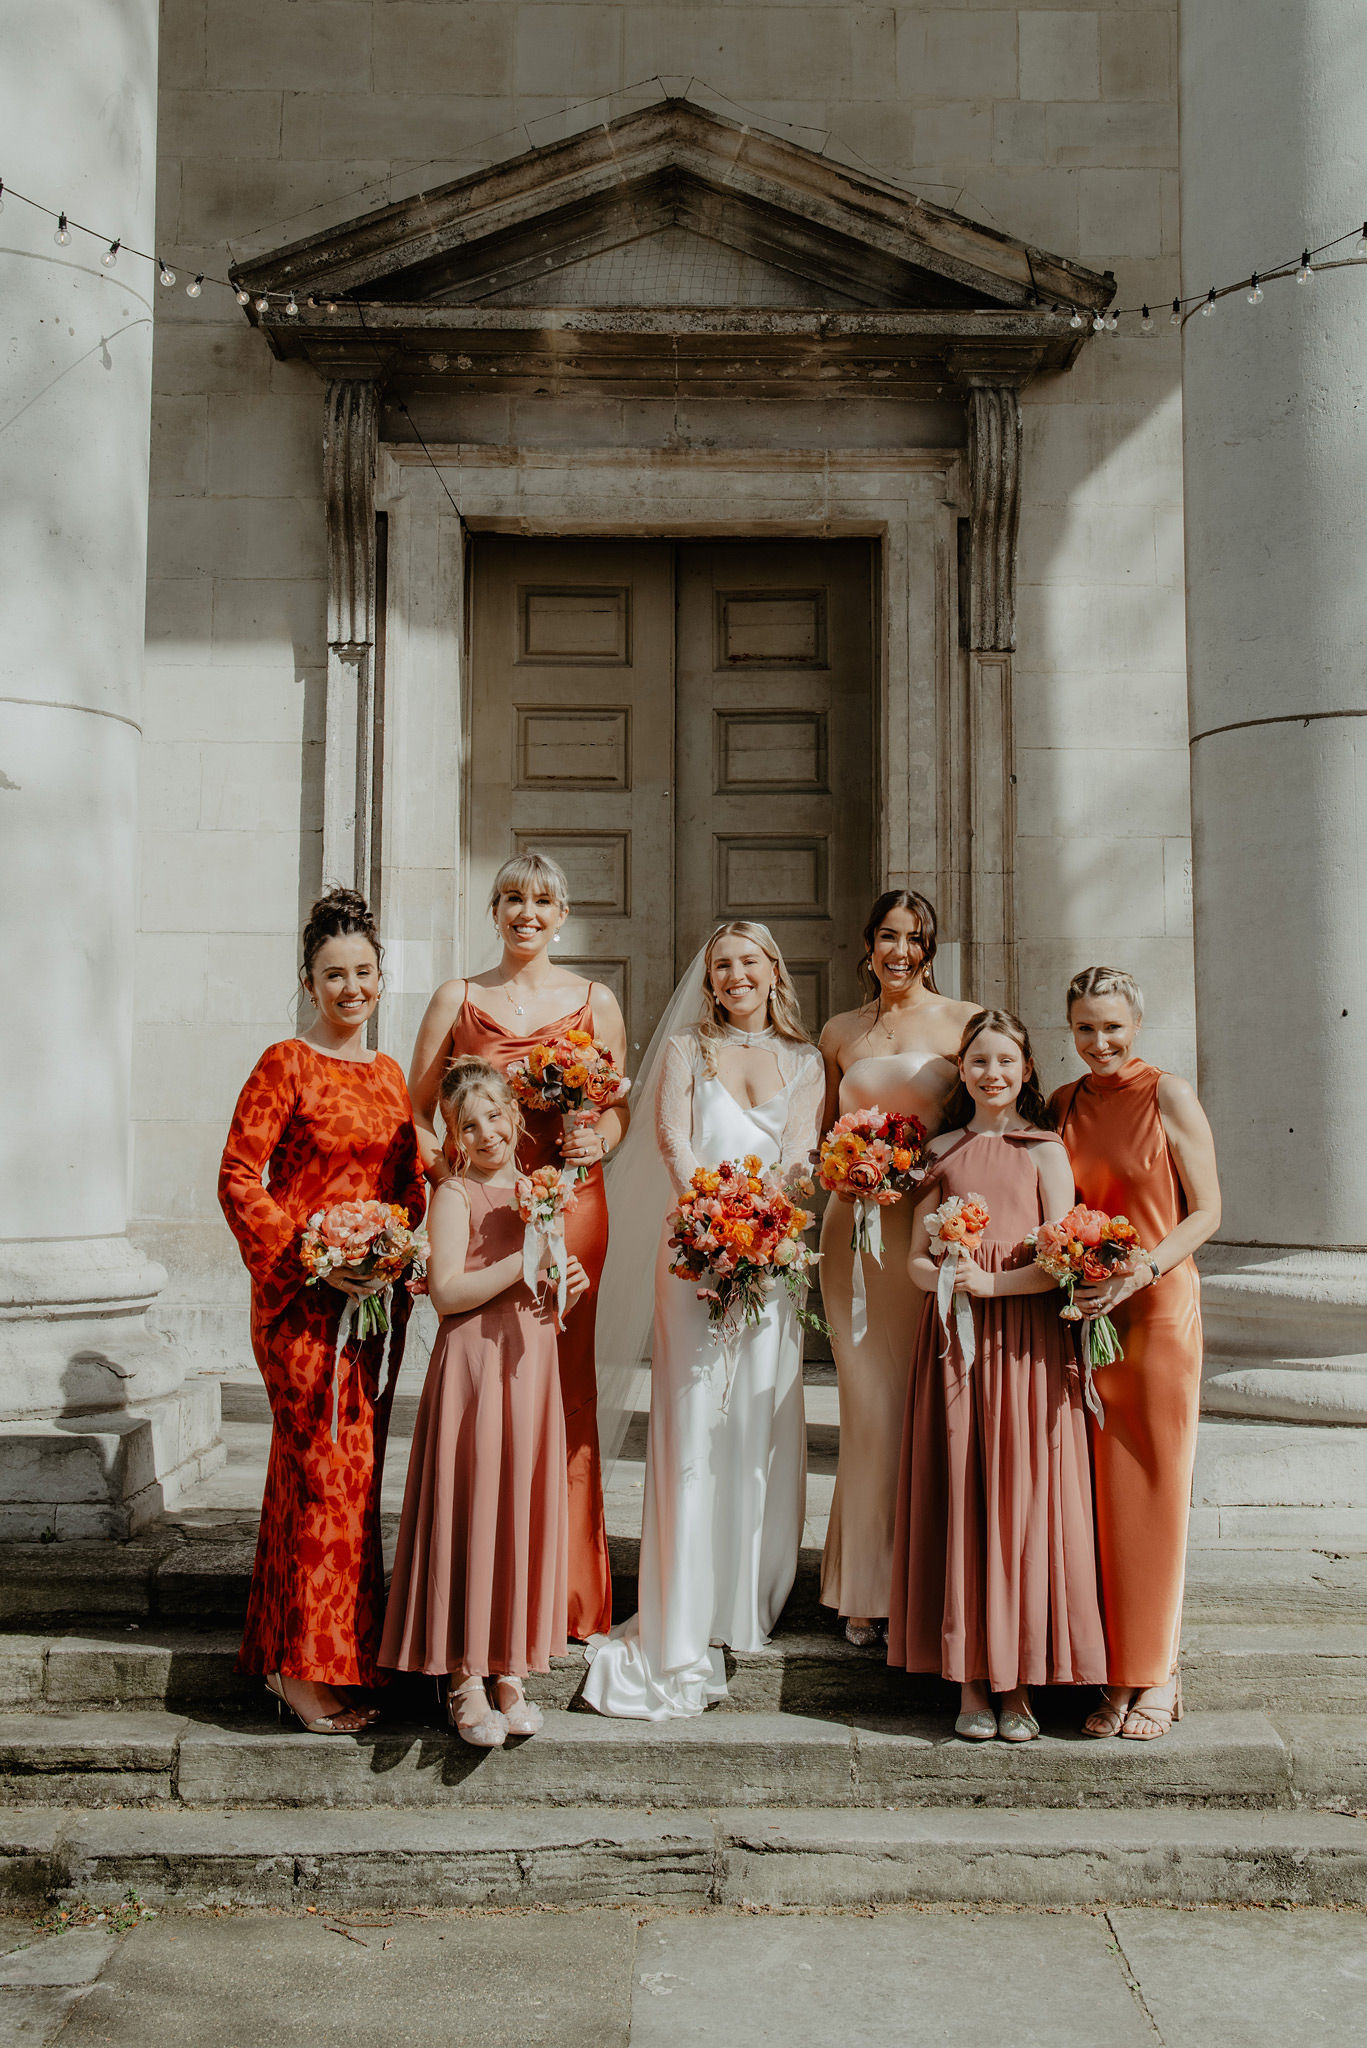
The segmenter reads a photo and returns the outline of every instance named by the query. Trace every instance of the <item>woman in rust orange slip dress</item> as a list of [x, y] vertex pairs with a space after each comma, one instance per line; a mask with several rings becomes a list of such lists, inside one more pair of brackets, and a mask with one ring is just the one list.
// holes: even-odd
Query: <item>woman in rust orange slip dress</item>
[[[570, 913], [568, 884], [557, 862], [531, 851], [504, 864], [492, 885], [490, 908], [503, 951], [499, 966], [470, 978], [450, 980], [434, 992], [418, 1034], [408, 1084], [428, 1178], [437, 1184], [448, 1170], [437, 1125], [438, 1091], [452, 1057], [480, 1055], [504, 1070], [536, 1045], [574, 1028], [589, 1031], [612, 1051], [620, 1068], [625, 1068], [626, 1037], [621, 1011], [609, 990], [556, 966], [548, 951]], [[601, 1164], [626, 1129], [626, 1105], [584, 1121], [567, 1140], [556, 1115], [528, 1112], [518, 1160], [524, 1169], [560, 1162], [589, 1169], [567, 1218], [566, 1245], [589, 1276], [590, 1286], [568, 1313], [559, 1340], [559, 1372], [565, 1414], [569, 1500], [568, 1635], [584, 1640], [611, 1628], [611, 1594], [598, 1433], [595, 1331], [598, 1286], [606, 1254], [608, 1223]]]
[[1089, 1207], [1129, 1216], [1146, 1251], [1136, 1270], [1077, 1293], [1077, 1303], [1112, 1315], [1125, 1357], [1094, 1375], [1105, 1424], [1091, 1429], [1099, 1558], [1108, 1658], [1106, 1700], [1084, 1725], [1091, 1735], [1154, 1739], [1166, 1733], [1181, 1710], [1177, 1668], [1189, 1506], [1199, 1407], [1202, 1346], [1198, 1276], [1191, 1255], [1216, 1232], [1222, 1208], [1210, 1126], [1189, 1083], [1145, 1063], [1132, 1052], [1143, 1014], [1142, 994], [1130, 974], [1098, 966], [1076, 976], [1067, 991], [1069, 1024], [1087, 1075], [1056, 1091], [1049, 1104], [1072, 1161], [1078, 1195]]
[[378, 1200], [401, 1205], [414, 1225], [424, 1213], [425, 1187], [402, 1071], [391, 1058], [365, 1048], [365, 1027], [379, 1000], [381, 948], [371, 914], [355, 892], [335, 890], [315, 904], [304, 932], [301, 980], [318, 1013], [310, 1031], [265, 1050], [241, 1092], [223, 1154], [218, 1195], [252, 1278], [251, 1341], [270, 1399], [274, 1427], [239, 1669], [259, 1675], [309, 1729], [326, 1733], [356, 1733], [374, 1714], [346, 1706], [336, 1688], [373, 1685], [384, 1610], [379, 1495], [393, 1381], [401, 1360], [410, 1300], [404, 1287], [393, 1290], [385, 1390], [379, 1391], [387, 1338], [351, 1339], [337, 1360], [338, 1319], [346, 1300], [374, 1289], [339, 1277], [309, 1286], [298, 1252], [309, 1214], [345, 1200]]

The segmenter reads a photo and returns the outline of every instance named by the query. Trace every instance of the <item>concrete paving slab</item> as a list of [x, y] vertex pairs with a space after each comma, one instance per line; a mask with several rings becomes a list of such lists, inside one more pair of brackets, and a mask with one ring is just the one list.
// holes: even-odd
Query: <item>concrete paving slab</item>
[[0, 1990], [0, 2048], [45, 2048], [57, 2040], [69, 2015], [88, 1994], [82, 1989], [35, 1988], [20, 1990]]
[[1313, 2043], [1313, 2048], [1361, 2048], [1367, 2029], [1367, 1914], [1351, 1911], [1190, 1913], [1135, 1908], [1110, 1915], [1122, 1950], [1164, 2048], [1284, 2048], [1288, 2042]]
[[835, 2040], [863, 2048], [906, 2041], [963, 2044], [1001, 2043], [1023, 2048], [1155, 2048], [1152, 2029], [1130, 1994], [1103, 1916], [910, 1914], [889, 1912], [870, 1917], [854, 1915], [650, 1920], [640, 1931], [634, 1975], [631, 2048], [713, 2048], [717, 2042], [742, 2040], [759, 2048], [828, 2048]]
[[80, 1927], [37, 1939], [0, 1960], [0, 1988], [75, 1987], [93, 1983], [112, 1955], [116, 1943], [113, 1933], [102, 1927]]
[[629, 2036], [632, 1962], [637, 1917], [629, 1912], [586, 1911], [563, 1915], [536, 1914], [424, 1921], [398, 1916], [389, 1926], [356, 1924], [348, 1938], [322, 1917], [160, 1921], [135, 1928], [62, 2036], [62, 2048], [145, 2048], [148, 2040], [195, 2042], [195, 2048], [317, 2048], [322, 2039], [337, 2048], [553, 2048], [626, 2048]]

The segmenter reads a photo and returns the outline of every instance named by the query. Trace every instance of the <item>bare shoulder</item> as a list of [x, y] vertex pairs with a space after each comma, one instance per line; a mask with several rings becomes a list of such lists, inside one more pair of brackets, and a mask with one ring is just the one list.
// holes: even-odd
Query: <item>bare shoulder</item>
[[1195, 1089], [1189, 1081], [1178, 1075], [1163, 1073], [1157, 1083], [1156, 1098], [1160, 1117], [1178, 1127], [1193, 1131], [1208, 1127], [1208, 1123]]
[[867, 1021], [862, 1010], [857, 1009], [837, 1014], [828, 1019], [820, 1034], [819, 1048], [823, 1055], [838, 1060], [851, 1043], [864, 1033]]
[[934, 1013], [937, 1019], [954, 1028], [960, 1035], [972, 1017], [978, 1014], [983, 1005], [945, 996], [939, 996], [935, 999], [937, 1007]]
[[464, 1001], [470, 982], [464, 977], [453, 977], [440, 984], [429, 999], [428, 1014], [433, 1017], [443, 1014], [456, 1015]]
[[926, 1148], [926, 1156], [932, 1160], [940, 1158], [958, 1142], [965, 1134], [963, 1127], [950, 1130], [943, 1131], [930, 1140]]
[[468, 1191], [463, 1178], [457, 1173], [451, 1173], [433, 1187], [429, 1200], [429, 1217], [436, 1212], [439, 1203], [443, 1212], [456, 1215], [470, 1207]]

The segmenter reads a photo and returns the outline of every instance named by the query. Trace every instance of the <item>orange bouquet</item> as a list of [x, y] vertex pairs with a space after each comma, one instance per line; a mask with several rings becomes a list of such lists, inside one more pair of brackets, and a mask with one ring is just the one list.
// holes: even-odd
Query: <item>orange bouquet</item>
[[1037, 1265], [1059, 1283], [1067, 1299], [1060, 1313], [1062, 1320], [1083, 1323], [1082, 1346], [1088, 1406], [1100, 1417], [1100, 1402], [1092, 1389], [1090, 1375], [1095, 1368], [1116, 1362], [1124, 1356], [1115, 1325], [1106, 1313], [1089, 1315], [1074, 1303], [1076, 1286], [1099, 1284], [1118, 1272], [1131, 1271], [1143, 1248], [1134, 1227], [1124, 1215], [1111, 1216], [1078, 1203], [1056, 1222], [1041, 1225], [1028, 1241]]
[[931, 1244], [931, 1257], [937, 1257], [940, 1267], [936, 1290], [937, 1307], [947, 1339], [951, 1337], [951, 1312], [953, 1319], [953, 1336], [957, 1336], [966, 1372], [975, 1360], [976, 1345], [971, 1303], [967, 1296], [954, 1290], [954, 1277], [960, 1253], [975, 1254], [990, 1221], [989, 1207], [980, 1195], [970, 1193], [949, 1198], [926, 1218]]
[[407, 1209], [371, 1199], [340, 1202], [311, 1216], [300, 1241], [299, 1254], [311, 1286], [338, 1272], [357, 1280], [381, 1280], [382, 1290], [354, 1303], [356, 1335], [362, 1340], [388, 1330], [390, 1323], [385, 1295], [402, 1273], [410, 1268], [410, 1291], [423, 1291], [424, 1265], [428, 1249], [425, 1231], [409, 1229]]
[[801, 1241], [814, 1219], [796, 1198], [813, 1190], [806, 1176], [790, 1176], [786, 1183], [750, 1154], [737, 1164], [726, 1160], [714, 1169], [697, 1168], [688, 1190], [669, 1216], [671, 1273], [694, 1284], [698, 1300], [705, 1301], [714, 1341], [724, 1341], [760, 1319], [775, 1282], [782, 1282], [794, 1300], [798, 1319], [807, 1327], [825, 1331], [820, 1319], [805, 1307], [805, 1294], [819, 1255]]
[[514, 1194], [519, 1215], [524, 1224], [523, 1279], [532, 1294], [537, 1295], [542, 1248], [549, 1248], [554, 1259], [547, 1275], [556, 1293], [556, 1319], [561, 1328], [566, 1301], [566, 1252], [564, 1232], [564, 1214], [576, 1203], [577, 1191], [574, 1183], [559, 1167], [541, 1166], [528, 1175], [517, 1176]]
[[[506, 1075], [515, 1095], [525, 1109], [560, 1114], [566, 1139], [581, 1119], [590, 1121], [626, 1097], [630, 1083], [617, 1067], [611, 1050], [587, 1032], [568, 1030], [558, 1038], [535, 1044], [525, 1057], [511, 1064]], [[588, 1169], [579, 1166], [574, 1179], [585, 1180]]]
[[853, 1212], [851, 1246], [856, 1254], [852, 1275], [851, 1334], [854, 1342], [861, 1342], [867, 1333], [867, 1303], [863, 1259], [866, 1252], [881, 1265], [883, 1245], [881, 1208], [911, 1191], [924, 1176], [925, 1128], [917, 1118], [884, 1111], [874, 1106], [841, 1115], [821, 1143], [817, 1157], [817, 1177], [824, 1188], [851, 1201]]

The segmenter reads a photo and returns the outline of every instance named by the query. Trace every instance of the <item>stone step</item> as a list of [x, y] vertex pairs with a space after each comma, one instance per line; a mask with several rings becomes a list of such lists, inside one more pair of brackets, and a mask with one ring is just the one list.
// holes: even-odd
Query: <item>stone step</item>
[[1069, 1907], [1112, 1904], [1367, 1905], [1367, 1828], [1358, 1818], [1301, 1810], [992, 1811], [967, 1809], [721, 1808], [712, 1813], [529, 1808], [447, 1810], [193, 1812], [183, 1809], [99, 1812], [21, 1807], [0, 1811], [0, 1887], [15, 1904], [78, 1898], [107, 1907], [132, 1889], [146, 1906], [201, 1908], [239, 1906], [332, 1912], [362, 1909], [616, 1905], [796, 1907], [955, 1903]]
[[1367, 1807], [1367, 1730], [1341, 1717], [1213, 1713], [1188, 1716], [1161, 1743], [1096, 1742], [1078, 1734], [1074, 1713], [1026, 1745], [963, 1743], [952, 1736], [949, 1715], [822, 1718], [789, 1713], [713, 1714], [673, 1725], [631, 1722], [551, 1708], [540, 1736], [490, 1753], [472, 1750], [442, 1725], [434, 1701], [424, 1723], [386, 1722], [357, 1739], [312, 1735], [280, 1719], [207, 1720], [155, 1710], [0, 1716], [0, 1800], [11, 1805], [332, 1808], [559, 1806], [616, 1808], [1009, 1806], [1022, 1811], [1043, 1807]]
[[[53, 1713], [100, 1707], [236, 1708], [260, 1702], [260, 1681], [241, 1677], [234, 1669], [239, 1639], [236, 1629], [152, 1620], [81, 1631], [0, 1633], [0, 1705]], [[1237, 1620], [1193, 1623], [1185, 1632], [1182, 1660], [1184, 1696], [1191, 1709], [1367, 1714], [1367, 1625], [1322, 1622], [1294, 1625]], [[805, 1626], [782, 1627], [765, 1650], [727, 1656], [729, 1694], [721, 1713], [795, 1711], [840, 1716], [853, 1712], [947, 1711], [953, 1690], [934, 1677], [891, 1671], [879, 1649], [856, 1650], [832, 1625]], [[529, 1680], [529, 1692], [545, 1706], [568, 1707], [581, 1689], [586, 1667], [578, 1650]], [[431, 1681], [400, 1676], [388, 1690], [392, 1713], [422, 1719], [432, 1695]], [[1065, 1716], [1076, 1708], [1061, 1691], [1056, 1706]]]

